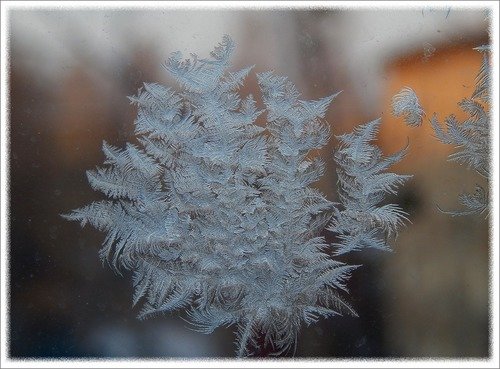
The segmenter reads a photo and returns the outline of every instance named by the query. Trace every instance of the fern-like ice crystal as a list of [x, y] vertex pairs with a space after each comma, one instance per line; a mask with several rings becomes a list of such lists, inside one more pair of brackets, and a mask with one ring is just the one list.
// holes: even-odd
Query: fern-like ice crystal
[[323, 147], [329, 138], [329, 126], [324, 120], [326, 111], [336, 94], [314, 101], [301, 100], [295, 86], [285, 78], [268, 72], [257, 75], [267, 118], [266, 128], [254, 123], [261, 113], [252, 96], [242, 97], [238, 91], [251, 68], [229, 73], [229, 60], [234, 48], [232, 40], [226, 36], [207, 60], [194, 56], [186, 61], [176, 52], [164, 65], [180, 85], [181, 92], [153, 83], [147, 84], [130, 100], [139, 107], [135, 128], [138, 142], [119, 149], [104, 142], [103, 149], [106, 159], [104, 166], [86, 173], [92, 188], [102, 192], [110, 199], [92, 203], [65, 216], [69, 219], [87, 223], [107, 233], [100, 255], [114, 268], [132, 270], [135, 289], [134, 304], [143, 301], [140, 318], [182, 309], [196, 330], [207, 334], [222, 326], [236, 325], [238, 356], [252, 355], [263, 343], [274, 346], [276, 355], [292, 347], [302, 323], [311, 324], [322, 318], [355, 312], [341, 296], [351, 273], [357, 267], [333, 259], [327, 250], [330, 246], [320, 234], [326, 225], [340, 236], [340, 250], [345, 252], [367, 246], [386, 248], [378, 233], [386, 231], [394, 232], [404, 218], [402, 211], [393, 205], [378, 206], [385, 192], [391, 193], [407, 177], [382, 173], [403, 154], [383, 159], [379, 150], [367, 143], [374, 137], [377, 122], [342, 137], [342, 147], [337, 157], [342, 173], [342, 210], [309, 185], [321, 178], [325, 165], [310, 152]]
[[377, 134], [381, 121], [378, 119], [355, 128], [353, 132], [339, 136], [340, 146], [335, 155], [335, 160], [338, 166], [337, 172], [338, 176], [340, 204], [339, 208], [335, 208], [334, 217], [328, 229], [338, 235], [339, 242], [335, 244], [337, 255], [366, 248], [388, 249], [386, 238], [396, 234], [398, 229], [407, 218], [405, 212], [398, 206], [394, 204], [381, 205], [387, 194], [396, 194], [398, 187], [411, 177], [410, 175], [403, 175], [387, 172], [388, 168], [402, 159], [406, 152], [406, 148], [386, 158], [376, 145], [371, 144]]
[[392, 102], [393, 115], [397, 117], [401, 116], [404, 117], [406, 124], [413, 127], [417, 127], [421, 125], [423, 119], [424, 111], [421, 106], [418, 98], [414, 90], [409, 87], [404, 87], [400, 92], [393, 97]]

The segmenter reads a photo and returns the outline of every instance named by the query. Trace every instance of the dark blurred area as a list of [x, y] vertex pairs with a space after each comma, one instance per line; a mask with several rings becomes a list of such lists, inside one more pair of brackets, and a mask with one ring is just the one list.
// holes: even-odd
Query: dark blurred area
[[[336, 317], [302, 329], [294, 357], [485, 357], [489, 355], [488, 220], [481, 216], [453, 217], [437, 212], [436, 204], [447, 209], [458, 208], [457, 194], [472, 189], [481, 179], [467, 168], [445, 161], [453, 149], [437, 142], [428, 123], [418, 129], [410, 129], [400, 120], [390, 116], [390, 98], [404, 86], [412, 86], [420, 97], [425, 111], [438, 113], [441, 119], [452, 113], [460, 117], [459, 100], [472, 94], [482, 56], [471, 48], [488, 43], [488, 14], [482, 10], [441, 9], [274, 11], [240, 10], [197, 11], [163, 10], [11, 10], [9, 27], [10, 149], [9, 260], [10, 264], [9, 355], [13, 358], [138, 357], [234, 357], [233, 330], [223, 328], [208, 336], [192, 331], [179, 313], [143, 321], [136, 319], [139, 307], [132, 307], [132, 283], [129, 275], [118, 276], [99, 261], [98, 252], [104, 233], [63, 220], [59, 215], [103, 197], [88, 186], [85, 171], [103, 163], [102, 140], [118, 146], [134, 140], [133, 123], [136, 112], [127, 99], [145, 82], [173, 83], [160, 65], [173, 51], [180, 50], [188, 57], [191, 52], [204, 56], [228, 33], [237, 42], [233, 69], [255, 64], [255, 72], [273, 70], [294, 82], [305, 99], [314, 99], [344, 90], [331, 106], [327, 118], [335, 135], [381, 116], [383, 120], [379, 143], [386, 154], [396, 151], [410, 141], [409, 155], [394, 168], [396, 172], [415, 175], [393, 200], [409, 212], [411, 221], [392, 242], [394, 253], [371, 251], [349, 255], [342, 260], [361, 265], [348, 284], [350, 293], [348, 297], [360, 317]], [[333, 136], [329, 147], [321, 153], [329, 169], [317, 187], [333, 201], [336, 197], [335, 168], [331, 153], [336, 143]], [[259, 97], [255, 74], [251, 74], [241, 92]]]

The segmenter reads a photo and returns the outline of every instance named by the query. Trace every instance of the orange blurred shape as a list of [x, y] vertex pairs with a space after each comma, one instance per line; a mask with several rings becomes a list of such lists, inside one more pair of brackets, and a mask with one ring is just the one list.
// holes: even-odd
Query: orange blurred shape
[[[461, 121], [468, 117], [457, 104], [462, 100], [471, 96], [475, 88], [475, 79], [478, 73], [483, 56], [472, 48], [479, 45], [466, 44], [441, 49], [436, 45], [436, 51], [430, 56], [426, 55], [424, 48], [419, 53], [393, 61], [386, 67], [387, 84], [383, 97], [384, 113], [384, 123], [381, 128], [380, 137], [381, 144], [390, 152], [397, 151], [408, 138], [411, 146], [405, 165], [424, 169], [422, 163], [433, 166], [432, 162], [444, 162], [449, 154], [453, 152], [453, 146], [443, 144], [436, 139], [430, 121], [435, 112], [442, 126], [446, 117], [453, 113]], [[392, 109], [391, 105], [392, 97], [400, 91], [405, 86], [412, 88], [417, 95], [425, 113], [422, 126], [416, 128], [408, 127], [404, 122], [404, 118], [392, 116]]]

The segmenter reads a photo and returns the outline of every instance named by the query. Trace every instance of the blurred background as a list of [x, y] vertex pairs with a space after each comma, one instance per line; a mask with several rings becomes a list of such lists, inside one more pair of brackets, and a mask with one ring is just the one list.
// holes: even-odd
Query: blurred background
[[[10, 182], [10, 267], [9, 356], [14, 358], [87, 357], [234, 357], [233, 330], [220, 328], [210, 337], [191, 331], [178, 313], [143, 321], [136, 320], [138, 308], [132, 308], [132, 285], [130, 276], [119, 277], [99, 261], [98, 251], [105, 234], [65, 221], [58, 215], [103, 197], [87, 184], [85, 171], [103, 163], [102, 140], [120, 147], [133, 139], [133, 123], [137, 110], [126, 100], [145, 82], [173, 83], [161, 65], [175, 50], [206, 56], [226, 33], [238, 44], [233, 58], [235, 70], [255, 63], [254, 73], [272, 70], [293, 80], [305, 99], [316, 99], [343, 89], [326, 116], [334, 135], [350, 131], [354, 126], [381, 117], [383, 122], [378, 142], [386, 155], [410, 144], [409, 154], [393, 171], [415, 175], [393, 200], [409, 212], [411, 221], [392, 242], [394, 253], [370, 252], [356, 253], [342, 260], [361, 265], [349, 282], [350, 299], [360, 318], [336, 317], [302, 329], [295, 357], [484, 357], [489, 355], [488, 220], [483, 216], [451, 217], [438, 211], [436, 205], [446, 209], [458, 209], [457, 195], [485, 183], [476, 173], [446, 159], [453, 149], [436, 141], [428, 121], [414, 130], [391, 116], [391, 98], [405, 86], [414, 88], [429, 118], [436, 111], [441, 121], [450, 114], [465, 118], [456, 103], [472, 94], [482, 55], [471, 48], [488, 43], [489, 15], [484, 9], [422, 8], [407, 9], [230, 10], [226, 9], [77, 10], [51, 9], [11, 10], [9, 14]], [[331, 154], [337, 142], [332, 136], [331, 145], [321, 153], [329, 169], [317, 186], [332, 200], [336, 199], [335, 165]], [[259, 97], [255, 73], [251, 74], [241, 92]]]

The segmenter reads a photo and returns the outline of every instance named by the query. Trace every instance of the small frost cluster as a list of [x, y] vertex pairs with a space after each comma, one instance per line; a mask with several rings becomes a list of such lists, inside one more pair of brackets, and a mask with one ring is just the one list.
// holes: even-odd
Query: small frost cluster
[[[454, 114], [445, 118], [445, 130], [440, 123], [435, 112], [430, 121], [437, 139], [444, 144], [454, 145], [456, 151], [449, 156], [449, 160], [457, 162], [473, 169], [489, 182], [490, 176], [490, 128], [491, 84], [492, 74], [489, 54], [491, 50], [490, 46], [486, 45], [473, 49], [483, 54], [482, 62], [476, 78], [474, 91], [470, 98], [463, 99], [458, 105], [468, 116], [465, 120], [459, 121]], [[404, 115], [406, 123], [410, 126], [419, 126], [424, 112], [414, 91], [407, 87], [393, 97], [393, 114], [397, 116]], [[463, 206], [464, 210], [448, 211], [442, 211], [454, 216], [489, 213], [489, 199], [488, 190], [477, 184], [474, 193], [464, 192], [458, 196], [459, 203]]]

